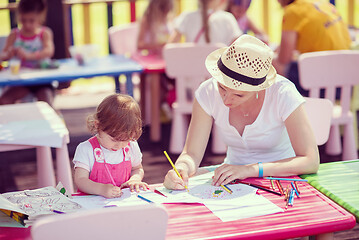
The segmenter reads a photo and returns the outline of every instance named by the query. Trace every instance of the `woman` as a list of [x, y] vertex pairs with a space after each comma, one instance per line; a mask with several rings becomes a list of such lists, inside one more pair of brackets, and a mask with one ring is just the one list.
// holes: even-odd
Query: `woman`
[[213, 121], [219, 128], [224, 141], [228, 146], [227, 155], [223, 164], [214, 171], [213, 185], [226, 184], [236, 179], [244, 179], [250, 177], [277, 176], [286, 176], [317, 172], [319, 165], [319, 157], [317, 145], [303, 106], [304, 100], [290, 81], [277, 74], [271, 63], [274, 52], [265, 44], [258, 39], [248, 35], [242, 35], [231, 46], [213, 51], [206, 59], [206, 66], [213, 78], [203, 82], [196, 92], [191, 121], [188, 132], [185, 146], [175, 165], [183, 179], [179, 178], [173, 170], [168, 171], [163, 184], [170, 189], [183, 189], [188, 183], [188, 178], [196, 173], [203, 157], [211, 130]]

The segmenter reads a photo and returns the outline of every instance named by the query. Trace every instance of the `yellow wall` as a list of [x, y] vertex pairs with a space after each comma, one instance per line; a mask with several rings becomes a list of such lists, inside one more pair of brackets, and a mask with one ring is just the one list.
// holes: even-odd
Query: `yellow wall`
[[[252, 0], [252, 3], [248, 11], [248, 14], [251, 18], [260, 28], [265, 29], [268, 25], [268, 32], [271, 42], [280, 43], [281, 23], [283, 11], [277, 0]], [[98, 44], [101, 49], [101, 54], [104, 55], [108, 53], [108, 36], [107, 32], [108, 28], [107, 23], [107, 4], [103, 3], [94, 3], [89, 5], [90, 23], [90, 43]], [[85, 44], [84, 34], [85, 34], [83, 22], [84, 22], [83, 5], [78, 4], [72, 6], [73, 36], [75, 45], [81, 44]], [[113, 24], [118, 25], [130, 22], [130, 4], [126, 1], [113, 3]], [[348, 22], [348, 6], [350, 1], [354, 4], [354, 19], [354, 25], [359, 28], [359, 0], [341, 0], [337, 0], [337, 9], [342, 15], [345, 21]], [[183, 11], [188, 11], [197, 9], [198, 5], [197, 1], [193, 0], [174, 0], [176, 9], [174, 14], [178, 14]], [[2, 10], [0, 13], [0, 35], [8, 35], [10, 31], [9, 12], [8, 10]], [[148, 0], [137, 0], [136, 5], [136, 15], [137, 19], [140, 19], [148, 3]], [[268, 23], [264, 24], [264, 2], [267, 1], [269, 10], [268, 15]], [[9, 0], [0, 0], [0, 4], [6, 4]]]

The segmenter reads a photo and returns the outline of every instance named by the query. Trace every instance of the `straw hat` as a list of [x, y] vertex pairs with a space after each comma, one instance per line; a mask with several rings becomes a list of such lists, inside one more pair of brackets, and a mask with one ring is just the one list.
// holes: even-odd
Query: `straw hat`
[[271, 86], [275, 82], [276, 76], [276, 70], [272, 65], [273, 51], [264, 43], [258, 39], [252, 36], [244, 34], [242, 35], [228, 47], [218, 49], [208, 55], [205, 62], [206, 67], [209, 72], [218, 82], [231, 89], [245, 91], [257, 91], [265, 89]]

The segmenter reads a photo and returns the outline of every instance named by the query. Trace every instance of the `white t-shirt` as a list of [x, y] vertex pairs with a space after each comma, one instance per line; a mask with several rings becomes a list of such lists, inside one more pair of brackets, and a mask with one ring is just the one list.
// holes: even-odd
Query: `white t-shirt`
[[[242, 33], [235, 18], [231, 13], [219, 10], [212, 13], [209, 18], [208, 24], [210, 33], [210, 43], [222, 43], [228, 46], [232, 43], [232, 41], [239, 37]], [[195, 42], [196, 37], [203, 27], [202, 24], [202, 20], [201, 11], [195, 11], [193, 12], [185, 12], [176, 18], [175, 23], [175, 29], [185, 36], [187, 42]], [[206, 43], [205, 39], [204, 32], [200, 36], [198, 43]], [[207, 12], [210, 14], [211, 11]]]
[[[81, 167], [91, 172], [93, 166], [95, 161], [93, 150], [91, 143], [88, 140], [81, 143], [77, 146], [73, 160], [75, 167]], [[139, 147], [137, 141], [131, 141], [130, 144], [128, 153], [125, 154], [125, 161], [131, 160], [132, 167], [135, 167], [141, 164], [142, 160], [142, 154]], [[106, 163], [111, 164], [117, 164], [123, 161], [123, 154], [124, 148], [116, 151], [109, 150], [100, 145], [101, 148], [104, 154], [105, 159]]]
[[283, 159], [295, 156], [284, 122], [291, 113], [304, 102], [304, 99], [299, 93], [292, 82], [281, 76], [277, 75], [277, 79], [273, 85], [264, 91], [266, 92], [262, 108], [256, 120], [250, 125], [245, 126], [242, 137], [238, 132], [229, 122], [229, 108], [225, 106], [218, 91], [217, 81], [213, 78], [209, 79], [202, 83], [195, 93], [196, 98], [200, 105], [206, 113], [213, 117], [216, 125], [223, 140], [228, 147], [227, 155], [223, 163], [241, 165], [260, 162], [269, 162]]

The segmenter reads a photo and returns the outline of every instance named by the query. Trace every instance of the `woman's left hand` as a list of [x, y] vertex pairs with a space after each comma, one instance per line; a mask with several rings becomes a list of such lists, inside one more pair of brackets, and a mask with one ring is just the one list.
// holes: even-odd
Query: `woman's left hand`
[[249, 167], [245, 165], [234, 165], [224, 164], [216, 169], [215, 168], [212, 185], [216, 186], [228, 184], [234, 180], [239, 179], [244, 179], [248, 177], [249, 177]]
[[138, 192], [139, 192], [141, 188], [144, 190], [148, 190], [149, 188], [148, 184], [144, 182], [140, 181], [136, 179], [137, 180], [131, 180], [131, 179], [121, 185], [120, 187], [121, 189], [125, 187], [129, 187], [131, 192], [135, 191]]

